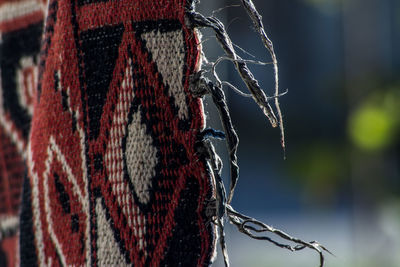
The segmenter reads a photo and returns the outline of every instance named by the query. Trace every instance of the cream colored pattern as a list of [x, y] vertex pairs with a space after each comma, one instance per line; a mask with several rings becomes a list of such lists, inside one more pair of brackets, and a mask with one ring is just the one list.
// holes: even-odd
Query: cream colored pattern
[[153, 143], [152, 137], [146, 134], [146, 126], [141, 123], [141, 118], [140, 107], [132, 116], [132, 120], [128, 127], [128, 134], [126, 144], [126, 158], [128, 173], [132, 183], [134, 185], [134, 189], [141, 203], [147, 204], [150, 200], [150, 196], [149, 192], [151, 189], [152, 180], [156, 173], [155, 168], [157, 164], [157, 150]]
[[174, 97], [175, 103], [179, 110], [178, 115], [180, 119], [188, 119], [188, 107], [186, 103], [186, 95], [184, 91], [183, 82], [185, 58], [184, 37], [181, 29], [176, 31], [166, 32], [153, 31], [145, 33], [141, 36], [146, 42], [146, 48], [151, 52], [153, 60], [157, 65], [158, 70], [161, 74], [164, 82], [168, 83], [169, 89], [169, 95]]
[[114, 195], [117, 196], [117, 203], [122, 209], [122, 211], [127, 218], [128, 225], [132, 228], [132, 195], [127, 183], [124, 180], [124, 166], [122, 145], [122, 141], [126, 134], [126, 126], [128, 122], [128, 115], [131, 103], [134, 97], [131, 61], [129, 58], [128, 65], [125, 70], [124, 77], [121, 86], [121, 91], [118, 97], [118, 101], [114, 112], [110, 134], [109, 143], [108, 141], [105, 159], [105, 164], [107, 168], [109, 178], [112, 185], [112, 190]]
[[130, 266], [126, 262], [124, 257], [120, 250], [119, 246], [117, 242], [114, 237], [114, 234], [109, 222], [106, 217], [106, 213], [102, 205], [100, 198], [96, 199], [97, 231], [98, 235], [97, 242], [97, 248], [98, 262], [99, 266]]

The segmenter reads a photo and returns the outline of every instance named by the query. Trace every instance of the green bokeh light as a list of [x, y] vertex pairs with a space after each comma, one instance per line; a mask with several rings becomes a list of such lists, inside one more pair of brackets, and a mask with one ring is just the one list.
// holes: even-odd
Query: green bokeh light
[[361, 149], [372, 151], [382, 150], [390, 145], [393, 140], [395, 129], [395, 121], [389, 112], [388, 112], [382, 107], [370, 105], [364, 105], [352, 114], [349, 121], [349, 132], [352, 142]]

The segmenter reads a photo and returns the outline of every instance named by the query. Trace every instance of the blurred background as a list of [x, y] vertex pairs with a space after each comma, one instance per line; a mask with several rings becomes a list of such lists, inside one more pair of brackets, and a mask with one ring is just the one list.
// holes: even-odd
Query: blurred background
[[[289, 90], [288, 94], [280, 98], [286, 129], [287, 148], [285, 161], [280, 144], [280, 132], [272, 127], [253, 100], [241, 97], [229, 89], [225, 89], [234, 124], [240, 138], [239, 153], [240, 178], [232, 205], [239, 211], [256, 218], [307, 241], [317, 240], [331, 250], [336, 256], [326, 255], [326, 266], [400, 267], [400, 21], [400, 0], [253, 0], [262, 16], [265, 28], [274, 44], [280, 66], [280, 88]], [[229, 224], [226, 228], [229, 254], [233, 266], [318, 266], [319, 260], [317, 253], [306, 250], [295, 253], [277, 248], [271, 244], [249, 239]], [[271, 61], [251, 23], [238, 0], [202, 0], [197, 9], [206, 16], [218, 16], [225, 24], [233, 42], [255, 56], [257, 60]], [[272, 96], [274, 86], [272, 66], [251, 66], [252, 70], [267, 94]], [[212, 61], [223, 53], [210, 30], [203, 30], [203, 48], [208, 59]], [[217, 68], [222, 78], [247, 91], [230, 63], [226, 62]], [[221, 129], [218, 115], [210, 98], [206, 98], [207, 125]], [[229, 170], [224, 142], [218, 142], [217, 149], [224, 159], [224, 180], [229, 184]], [[220, 252], [214, 266], [223, 266]], [[239, 52], [243, 58], [254, 59], [249, 55]]]

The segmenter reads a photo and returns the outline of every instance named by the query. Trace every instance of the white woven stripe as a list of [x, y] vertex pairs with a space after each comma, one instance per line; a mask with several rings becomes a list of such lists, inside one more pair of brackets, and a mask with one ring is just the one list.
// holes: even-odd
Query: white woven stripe
[[47, 230], [50, 235], [52, 241], [59, 256], [61, 262], [63, 266], [66, 266], [66, 259], [61, 245], [53, 228], [52, 211], [51, 213], [50, 202], [48, 183], [48, 177], [50, 173], [51, 164], [53, 160], [53, 149], [52, 147], [54, 142], [54, 138], [50, 136], [50, 144], [47, 149], [48, 158], [46, 159], [45, 163], [46, 169], [43, 175], [43, 181], [42, 179], [44, 191], [44, 202], [47, 224], [48, 224], [48, 228]]
[[[83, 129], [80, 127], [78, 123], [77, 124], [77, 129], [79, 133], [80, 137], [81, 159], [81, 165], [84, 183], [85, 183], [84, 188], [85, 199], [86, 203], [89, 203], [89, 199], [87, 173], [86, 159], [85, 148], [85, 137]], [[86, 236], [85, 240], [86, 250], [86, 260], [87, 266], [91, 266], [91, 248], [90, 241], [91, 243], [90, 226], [90, 216], [86, 216], [86, 227], [85, 231]], [[85, 212], [85, 214], [89, 214], [89, 206], [85, 204], [84, 206]], [[76, 117], [79, 122], [79, 111], [76, 112]], [[68, 106], [71, 107], [71, 105]]]
[[148, 191], [151, 184], [151, 179], [155, 176], [156, 156], [157, 150], [153, 147], [151, 137], [146, 134], [146, 126], [141, 124], [140, 113], [133, 114], [132, 123], [128, 127], [128, 134], [125, 129], [128, 123], [128, 116], [134, 96], [133, 87], [131, 60], [129, 59], [123, 80], [121, 84], [121, 90], [113, 117], [112, 126], [110, 132], [110, 140], [108, 144], [105, 159], [105, 163], [112, 186], [113, 193], [117, 198], [117, 202], [121, 207], [123, 213], [127, 219], [128, 226], [132, 229], [138, 243], [138, 248], [144, 252], [145, 257], [147, 256], [146, 245], [144, 238], [146, 231], [146, 218], [142, 215], [138, 206], [134, 205], [134, 200], [128, 184], [124, 181], [123, 172], [124, 166], [122, 140], [127, 134], [126, 149], [127, 168], [136, 193], [142, 203], [148, 203], [149, 199]]
[[114, 237], [114, 234], [109, 222], [106, 217], [106, 213], [101, 203], [101, 199], [99, 197], [96, 201], [96, 208], [97, 231], [98, 235], [97, 242], [97, 249], [98, 262], [99, 266], [130, 266], [126, 262], [124, 257], [121, 252], [118, 244]]
[[[33, 57], [22, 57], [20, 60], [20, 68], [17, 69], [17, 91], [19, 103], [23, 107], [28, 111], [30, 116], [34, 115], [33, 114], [33, 106], [32, 99], [34, 94], [35, 86], [37, 85], [38, 69], [37, 65], [34, 62]], [[28, 75], [23, 72], [27, 72], [28, 70]]]
[[179, 31], [165, 32], [154, 31], [145, 33], [141, 36], [146, 42], [147, 49], [151, 52], [153, 61], [157, 64], [158, 71], [160, 72], [164, 81], [169, 85], [169, 95], [174, 97], [175, 103], [179, 110], [178, 115], [180, 119], [188, 119], [188, 107], [186, 101], [186, 96], [183, 85], [183, 73], [185, 62], [185, 46], [182, 30], [177, 30]]
[[150, 196], [149, 192], [151, 189], [152, 180], [156, 173], [155, 168], [157, 164], [157, 150], [153, 143], [152, 137], [146, 134], [146, 126], [141, 123], [141, 112], [140, 108], [132, 116], [132, 120], [128, 127], [128, 136], [126, 144], [126, 157], [128, 173], [132, 183], [134, 185], [134, 189], [141, 203], [146, 204], [150, 201]]
[[133, 212], [133, 229], [135, 237], [137, 237], [138, 241], [139, 249], [143, 251], [144, 252], [144, 256], [147, 257], [148, 253], [146, 250], [147, 244], [144, 236], [146, 232], [146, 223], [147, 225], [146, 217], [140, 213], [139, 207], [134, 207]]
[[[48, 225], [48, 231], [53, 242], [64, 266], [66, 266], [66, 261], [65, 257], [64, 250], [59, 241], [57, 235], [57, 230], [54, 229], [54, 225], [52, 215], [52, 210], [50, 206], [51, 201], [52, 201], [49, 195], [48, 181], [51, 167], [51, 163], [55, 160], [59, 161], [63, 167], [63, 171], [67, 174], [67, 178], [69, 182], [73, 185], [72, 190], [78, 197], [79, 202], [82, 206], [82, 214], [85, 214], [86, 218], [85, 240], [86, 252], [86, 264], [89, 265], [90, 263], [90, 229], [88, 224], [89, 222], [89, 198], [87, 194], [86, 186], [85, 187], [84, 192], [82, 192], [78, 184], [76, 177], [73, 175], [72, 170], [57, 144], [55, 140], [51, 135], [50, 139], [50, 143], [47, 150], [48, 156], [47, 160], [45, 162], [46, 169], [43, 175], [44, 201], [46, 214], [46, 218]], [[84, 182], [87, 186], [87, 181]]]
[[42, 6], [35, 0], [30, 0], [26, 1], [21, 1], [13, 3], [7, 3], [3, 4], [0, 8], [0, 23], [3, 22], [17, 18], [31, 13], [37, 11], [42, 10]]
[[19, 224], [19, 217], [17, 216], [2, 215], [1, 217], [0, 215], [0, 229], [6, 231], [9, 229], [13, 228]]
[[15, 144], [18, 152], [25, 160], [27, 155], [26, 148], [26, 143], [22, 137], [18, 132], [13, 122], [8, 119], [7, 118], [5, 114], [3, 101], [3, 89], [1, 84], [1, 77], [0, 80], [0, 124], [4, 129], [6, 133], [14, 144]]
[[128, 117], [130, 105], [134, 97], [133, 86], [131, 60], [129, 59], [125, 72], [124, 78], [121, 85], [121, 90], [113, 117], [112, 126], [110, 132], [110, 140], [107, 146], [105, 158], [105, 164], [108, 171], [109, 178], [112, 185], [112, 191], [115, 196], [117, 196], [117, 204], [121, 207], [124, 214], [128, 220], [128, 225], [132, 227], [132, 197], [129, 188], [123, 179], [123, 160], [122, 139], [124, 138], [126, 130], [125, 128], [128, 122]]
[[[70, 114], [76, 118], [76, 127], [79, 134], [80, 146], [81, 168], [84, 184], [83, 192], [84, 197], [84, 201], [82, 204], [85, 211], [85, 214], [89, 214], [89, 204], [88, 181], [88, 175], [86, 162], [85, 145], [85, 135], [84, 131], [78, 122], [81, 121], [80, 113], [78, 108], [75, 112], [72, 109], [70, 94], [70, 87], [68, 87], [66, 91], [68, 98], [67, 97], [68, 105], [68, 110]], [[90, 236], [91, 238], [90, 231], [90, 216], [86, 216], [86, 227], [85, 232], [86, 236], [85, 240], [86, 252], [86, 262], [87, 266], [91, 266], [91, 247], [90, 243], [91, 241]], [[59, 87], [62, 91], [63, 86], [61, 82], [62, 81], [60, 72], [56, 72], [59, 77], [58, 81], [60, 82]]]
[[39, 178], [36, 172], [34, 172], [34, 163], [32, 159], [32, 151], [31, 144], [29, 144], [28, 151], [28, 159], [29, 173], [32, 180], [32, 201], [33, 217], [34, 225], [36, 249], [37, 249], [40, 266], [47, 266], [45, 260], [44, 248], [43, 237], [42, 226], [40, 216], [40, 211], [39, 188]]

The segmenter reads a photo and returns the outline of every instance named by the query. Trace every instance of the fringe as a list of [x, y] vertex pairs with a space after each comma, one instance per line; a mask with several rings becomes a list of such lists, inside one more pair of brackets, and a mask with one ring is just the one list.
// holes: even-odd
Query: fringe
[[[192, 28], [211, 28], [215, 33], [215, 37], [226, 54], [212, 63], [211, 72], [214, 82], [205, 76], [206, 70], [201, 70], [193, 75], [191, 85], [192, 94], [199, 97], [209, 94], [218, 110], [225, 134], [209, 129], [203, 131], [203, 147], [202, 151], [210, 164], [216, 189], [216, 196], [210, 204], [213, 216], [213, 223], [218, 227], [219, 240], [224, 260], [225, 266], [229, 266], [229, 259], [225, 239], [224, 226], [225, 220], [237, 227], [238, 231], [254, 239], [267, 241], [279, 247], [293, 251], [297, 251], [307, 248], [314, 250], [319, 254], [320, 266], [324, 266], [324, 251], [333, 254], [316, 241], [307, 242], [289, 235], [282, 231], [236, 211], [231, 205], [235, 188], [237, 184], [239, 175], [239, 168], [236, 155], [239, 141], [238, 136], [233, 126], [223, 89], [223, 85], [229, 87], [244, 97], [252, 97], [274, 128], [279, 126], [281, 134], [281, 144], [285, 154], [285, 140], [283, 120], [278, 98], [288, 92], [280, 93], [278, 63], [273, 44], [265, 32], [261, 17], [251, 0], [241, 0], [243, 7], [247, 12], [265, 47], [271, 55], [272, 63], [261, 62], [254, 60], [246, 60], [237, 55], [235, 47], [225, 29], [224, 25], [214, 16], [206, 17], [194, 10], [194, 5], [187, 13], [187, 18]], [[247, 65], [248, 64], [274, 64], [275, 94], [271, 97], [267, 97]], [[228, 82], [220, 80], [216, 71], [216, 67], [222, 60], [228, 60], [233, 63], [238, 73], [250, 92], [250, 94], [244, 93]], [[230, 185], [228, 197], [226, 195], [225, 187], [221, 177], [222, 163], [209, 138], [225, 139], [228, 148], [230, 167]], [[271, 233], [287, 241], [294, 243], [294, 245], [285, 244], [268, 237], [266, 233]], [[274, 99], [274, 105], [277, 115], [276, 115], [268, 100]]]

